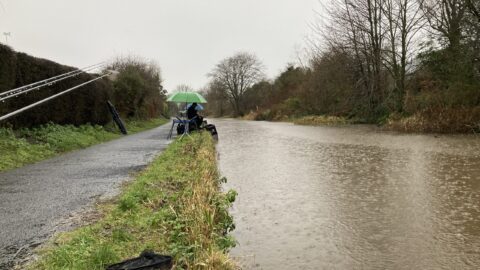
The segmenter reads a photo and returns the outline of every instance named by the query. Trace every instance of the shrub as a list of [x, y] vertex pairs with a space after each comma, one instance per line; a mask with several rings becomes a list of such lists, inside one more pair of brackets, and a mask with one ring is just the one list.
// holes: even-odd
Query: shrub
[[408, 117], [401, 117], [393, 115], [390, 118], [387, 122], [386, 129], [409, 132], [420, 132], [443, 133], [480, 133], [480, 107], [470, 108], [447, 108], [441, 107], [439, 108], [430, 108], [419, 111]]

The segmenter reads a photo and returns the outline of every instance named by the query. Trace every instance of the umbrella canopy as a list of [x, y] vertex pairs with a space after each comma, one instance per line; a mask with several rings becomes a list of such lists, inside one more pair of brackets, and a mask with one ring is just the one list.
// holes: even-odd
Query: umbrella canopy
[[167, 100], [168, 102], [187, 103], [207, 103], [206, 99], [203, 96], [196, 92], [179, 92], [171, 95]]

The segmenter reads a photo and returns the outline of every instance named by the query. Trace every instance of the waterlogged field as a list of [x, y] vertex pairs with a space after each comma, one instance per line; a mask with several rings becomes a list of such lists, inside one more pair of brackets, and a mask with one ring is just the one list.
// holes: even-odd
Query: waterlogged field
[[[115, 126], [111, 125], [104, 127], [100, 126], [84, 125], [77, 127], [70, 125], [64, 125], [50, 124], [31, 129], [23, 129], [14, 131], [10, 129], [0, 128], [0, 159], [0, 172], [11, 169], [20, 167], [24, 165], [46, 159], [55, 155], [66, 152], [87, 147], [96, 144], [121, 137]], [[127, 121], [126, 125], [129, 132], [134, 133], [159, 126], [167, 122], [167, 119], [154, 119], [143, 121]]]

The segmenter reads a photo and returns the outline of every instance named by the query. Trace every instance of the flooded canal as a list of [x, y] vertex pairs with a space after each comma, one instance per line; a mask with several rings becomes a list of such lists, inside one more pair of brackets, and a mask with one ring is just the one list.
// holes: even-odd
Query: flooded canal
[[460, 136], [410, 135], [380, 132], [374, 128], [362, 126], [342, 127], [306, 127], [283, 123], [252, 122], [229, 120], [215, 120], [220, 136], [218, 147], [221, 173], [229, 179], [227, 187], [237, 190], [239, 196], [232, 210], [237, 227], [234, 233], [239, 245], [230, 253], [248, 269], [480, 269], [480, 137]]

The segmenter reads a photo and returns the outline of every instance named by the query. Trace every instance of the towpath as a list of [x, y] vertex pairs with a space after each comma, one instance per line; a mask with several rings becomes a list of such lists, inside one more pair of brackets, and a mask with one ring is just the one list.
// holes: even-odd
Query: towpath
[[129, 178], [131, 174], [142, 169], [156, 156], [165, 149], [168, 143], [166, 139], [169, 126], [165, 125], [155, 129], [136, 134], [81, 150], [69, 153], [12, 171], [0, 173], [0, 269], [9, 269], [15, 257], [24, 257], [30, 252], [31, 248], [43, 242], [56, 232], [68, 229], [75, 214], [89, 209], [98, 198], [105, 198], [116, 194], [123, 182]]

